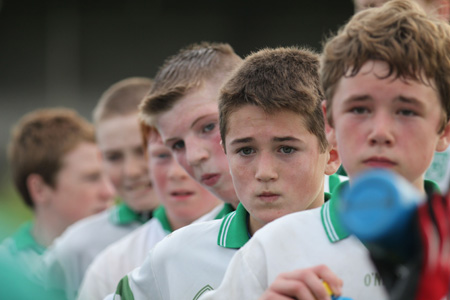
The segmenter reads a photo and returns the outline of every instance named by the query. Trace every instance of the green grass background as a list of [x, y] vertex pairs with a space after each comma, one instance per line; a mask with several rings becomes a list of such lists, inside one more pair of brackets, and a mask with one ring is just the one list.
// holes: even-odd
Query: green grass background
[[30, 209], [25, 205], [9, 179], [5, 179], [6, 175], [0, 182], [0, 242], [6, 237], [10, 235], [16, 231], [20, 226], [24, 222], [32, 218], [32, 213]]

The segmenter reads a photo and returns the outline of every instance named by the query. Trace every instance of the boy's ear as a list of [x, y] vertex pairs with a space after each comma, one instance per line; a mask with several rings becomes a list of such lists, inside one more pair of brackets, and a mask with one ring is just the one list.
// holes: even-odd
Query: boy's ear
[[330, 150], [327, 150], [329, 155], [327, 163], [325, 168], [325, 172], [323, 172], [327, 175], [331, 175], [337, 172], [341, 164], [341, 162], [340, 157], [336, 148], [332, 146]]
[[440, 152], [441, 152], [445, 151], [448, 147], [450, 143], [450, 122], [449, 120], [444, 128], [444, 129], [440, 135], [435, 151]]
[[334, 129], [329, 123], [327, 119], [326, 110], [326, 100], [323, 100], [321, 104], [322, 108], [323, 115], [325, 123], [325, 129], [326, 137], [330, 145], [334, 148], [338, 147], [337, 146]]
[[40, 206], [44, 205], [49, 202], [50, 197], [49, 196], [49, 195], [51, 188], [44, 180], [39, 174], [30, 174], [27, 178], [26, 184], [30, 195], [33, 202], [35, 206]]

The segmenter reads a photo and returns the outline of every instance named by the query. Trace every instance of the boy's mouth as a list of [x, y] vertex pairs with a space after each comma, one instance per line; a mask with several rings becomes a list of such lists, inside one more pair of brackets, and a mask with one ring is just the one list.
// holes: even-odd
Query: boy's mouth
[[175, 190], [177, 191], [173, 191], [170, 193], [172, 197], [178, 198], [182, 199], [191, 197], [194, 193], [192, 191], [184, 190]]
[[280, 196], [280, 194], [278, 194], [270, 192], [263, 192], [259, 194], [258, 193], [257, 197], [262, 200], [266, 202], [272, 202], [277, 200]]
[[208, 174], [203, 174], [201, 177], [201, 181], [204, 185], [211, 186], [215, 185], [218, 181], [220, 178], [220, 174], [214, 173], [206, 173]]
[[386, 158], [382, 157], [372, 157], [363, 161], [364, 164], [371, 167], [388, 168], [394, 167], [396, 164], [396, 163]]

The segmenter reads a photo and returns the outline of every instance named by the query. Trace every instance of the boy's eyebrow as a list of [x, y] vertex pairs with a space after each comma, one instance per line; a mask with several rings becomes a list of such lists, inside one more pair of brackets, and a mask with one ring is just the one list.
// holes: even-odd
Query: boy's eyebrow
[[351, 96], [345, 99], [344, 102], [349, 102], [366, 101], [372, 99], [369, 95], [365, 94], [363, 95], [357, 95]]
[[164, 141], [164, 145], [168, 146], [168, 145], [174, 141], [178, 140], [180, 138], [176, 137], [172, 137], [174, 138], [170, 138]]
[[397, 101], [407, 103], [408, 103], [422, 107], [424, 104], [423, 102], [414, 97], [410, 97], [400, 96], [395, 99], [395, 101]]
[[193, 128], [196, 124], [197, 123], [202, 120], [202, 119], [207, 118], [211, 116], [217, 114], [215, 113], [210, 113], [212, 114], [203, 115], [194, 120], [190, 127], [191, 128]]
[[[271, 139], [276, 142], [290, 141], [294, 141], [303, 142], [299, 139], [291, 136], [285, 136], [281, 137], [275, 137]], [[247, 138], [243, 138], [232, 140], [230, 143], [230, 145], [240, 144], [252, 142], [254, 139], [250, 137], [245, 137]]]
[[245, 138], [236, 139], [232, 140], [230, 144], [231, 145], [239, 144], [248, 143], [254, 140], [253, 138], [249, 137]]
[[273, 140], [277, 142], [290, 141], [301, 141], [300, 139], [290, 136], [287, 136], [283, 137], [274, 137]]

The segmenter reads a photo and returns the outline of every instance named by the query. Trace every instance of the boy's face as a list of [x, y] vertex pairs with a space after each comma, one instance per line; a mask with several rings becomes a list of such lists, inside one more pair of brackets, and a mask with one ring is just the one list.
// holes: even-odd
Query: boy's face
[[95, 144], [83, 142], [63, 157], [62, 162], [62, 167], [56, 176], [55, 187], [49, 189], [48, 207], [61, 219], [60, 225], [64, 228], [85, 217], [95, 214], [104, 210], [110, 206], [113, 202], [114, 190], [109, 180], [103, 172], [101, 158], [98, 147]]
[[226, 135], [226, 150], [234, 185], [238, 196], [241, 202], [250, 214], [250, 229], [252, 233], [274, 219], [290, 213], [318, 207], [324, 203], [324, 175], [334, 173], [340, 163], [330, 159], [329, 151], [320, 154], [319, 142], [316, 136], [311, 133], [305, 128], [303, 118], [297, 114], [287, 110], [268, 114], [256, 106], [246, 105], [231, 114], [228, 121], [228, 131]]
[[220, 135], [218, 121], [218, 105], [217, 101], [219, 92], [220, 84], [216, 83], [205, 82], [200, 88], [193, 91], [185, 96], [169, 111], [160, 116], [157, 126], [163, 138], [165, 144], [170, 148], [180, 165], [197, 181], [222, 200], [237, 206], [238, 202], [232, 182], [226, 157], [220, 144]]
[[355, 77], [342, 77], [336, 89], [332, 102], [332, 118], [335, 126], [329, 130], [330, 143], [336, 145], [344, 167], [350, 178], [354, 177], [357, 173], [374, 167], [387, 168], [403, 176], [423, 192], [423, 175], [430, 164], [435, 151], [444, 151], [448, 145], [449, 131], [448, 124], [443, 133], [438, 134], [442, 116], [442, 108], [436, 91], [431, 87], [416, 81], [396, 79], [392, 76], [385, 79], [379, 79], [387, 74], [388, 68], [386, 63], [378, 61], [368, 61]]
[[170, 149], [163, 144], [161, 139], [149, 138], [148, 149], [148, 153], [152, 182], [162, 204], [166, 209], [170, 221], [173, 225], [177, 223], [184, 225], [192, 222], [208, 212], [221, 203], [218, 199], [189, 176], [186, 172], [176, 161], [173, 157]]
[[155, 194], [148, 175], [147, 164], [144, 153], [137, 114], [132, 114], [127, 116], [118, 116], [100, 122], [96, 128], [98, 144], [103, 154], [105, 169], [116, 190], [118, 195], [135, 211], [142, 211], [154, 209], [158, 205], [159, 201]]

